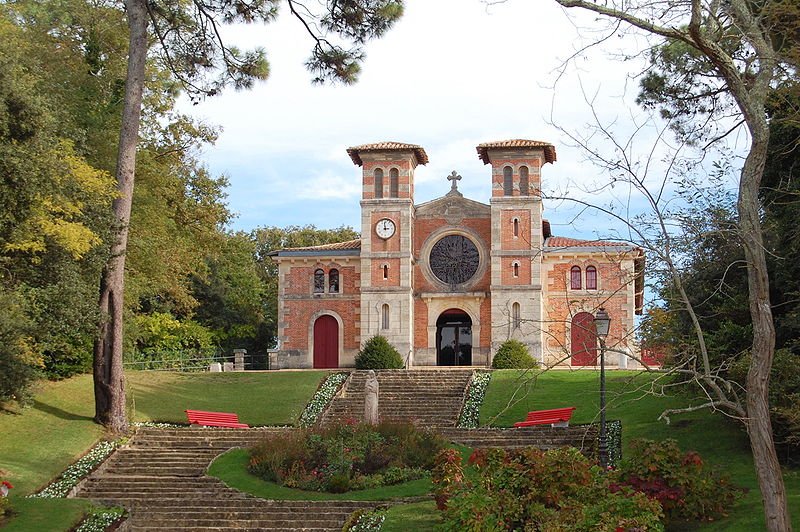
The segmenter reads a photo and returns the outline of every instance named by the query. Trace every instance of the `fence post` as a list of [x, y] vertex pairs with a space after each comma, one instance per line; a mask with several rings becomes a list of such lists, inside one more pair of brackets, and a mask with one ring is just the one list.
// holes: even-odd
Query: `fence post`
[[246, 349], [233, 349], [234, 357], [234, 371], [244, 371], [244, 362], [245, 356], [247, 352]]

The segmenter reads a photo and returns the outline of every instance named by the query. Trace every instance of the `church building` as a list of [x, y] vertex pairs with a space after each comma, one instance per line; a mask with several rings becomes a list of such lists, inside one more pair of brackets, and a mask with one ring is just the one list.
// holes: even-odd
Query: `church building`
[[[459, 176], [454, 171], [449, 177], [449, 190], [442, 197], [416, 205], [414, 198], [414, 173], [417, 166], [428, 164], [428, 156], [422, 146], [393, 142], [359, 145], [346, 150], [353, 163], [362, 170], [361, 239], [311, 247], [285, 249], [271, 253], [279, 268], [277, 367], [281, 368], [326, 368], [351, 367], [362, 343], [380, 334], [399, 350], [409, 366], [489, 366], [498, 347], [509, 338], [525, 342], [533, 356], [546, 365], [592, 366], [598, 364], [597, 342], [593, 321], [594, 313], [603, 306], [612, 319], [607, 344], [635, 356], [634, 316], [642, 311], [644, 255], [640, 248], [621, 242], [571, 239], [552, 235], [548, 221], [543, 216], [541, 185], [543, 166], [557, 162], [555, 146], [545, 142], [517, 139], [479, 144], [476, 154], [486, 166], [492, 192], [489, 204], [465, 198], [458, 189]], [[608, 358], [610, 365], [636, 365], [633, 359], [617, 354]]]

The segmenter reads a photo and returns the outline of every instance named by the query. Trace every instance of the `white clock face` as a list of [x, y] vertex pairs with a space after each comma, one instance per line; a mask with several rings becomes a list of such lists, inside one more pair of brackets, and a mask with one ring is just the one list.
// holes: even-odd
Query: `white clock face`
[[385, 218], [378, 221], [375, 229], [378, 236], [383, 239], [387, 239], [393, 236], [396, 230], [395, 223], [390, 219]]

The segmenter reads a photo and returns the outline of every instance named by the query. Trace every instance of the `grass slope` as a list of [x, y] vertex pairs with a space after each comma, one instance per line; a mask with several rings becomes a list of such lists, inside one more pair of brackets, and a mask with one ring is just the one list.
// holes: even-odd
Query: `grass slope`
[[[20, 515], [7, 524], [8, 530], [69, 530], [87, 506], [86, 501], [62, 500], [25, 500], [20, 497], [36, 491], [48, 483], [104, 436], [103, 428], [93, 422], [94, 402], [91, 375], [83, 375], [57, 382], [41, 382], [36, 391], [33, 404], [28, 408], [0, 411], [0, 477], [11, 481], [15, 487], [12, 491], [13, 503]], [[185, 423], [184, 409], [189, 408], [237, 412], [245, 423], [256, 425], [281, 425], [294, 424], [325, 372], [240, 373], [212, 373], [193, 374], [128, 371], [126, 377], [131, 420], [140, 421], [162, 421]]]

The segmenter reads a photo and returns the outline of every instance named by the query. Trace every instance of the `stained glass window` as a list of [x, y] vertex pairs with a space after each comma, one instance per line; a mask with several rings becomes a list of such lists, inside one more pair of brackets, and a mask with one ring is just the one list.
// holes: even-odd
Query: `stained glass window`
[[339, 273], [338, 269], [331, 269], [329, 273], [329, 293], [339, 293]]
[[325, 287], [324, 288], [325, 277], [323, 269], [316, 269], [314, 273], [314, 280], [313, 293], [324, 293]]

